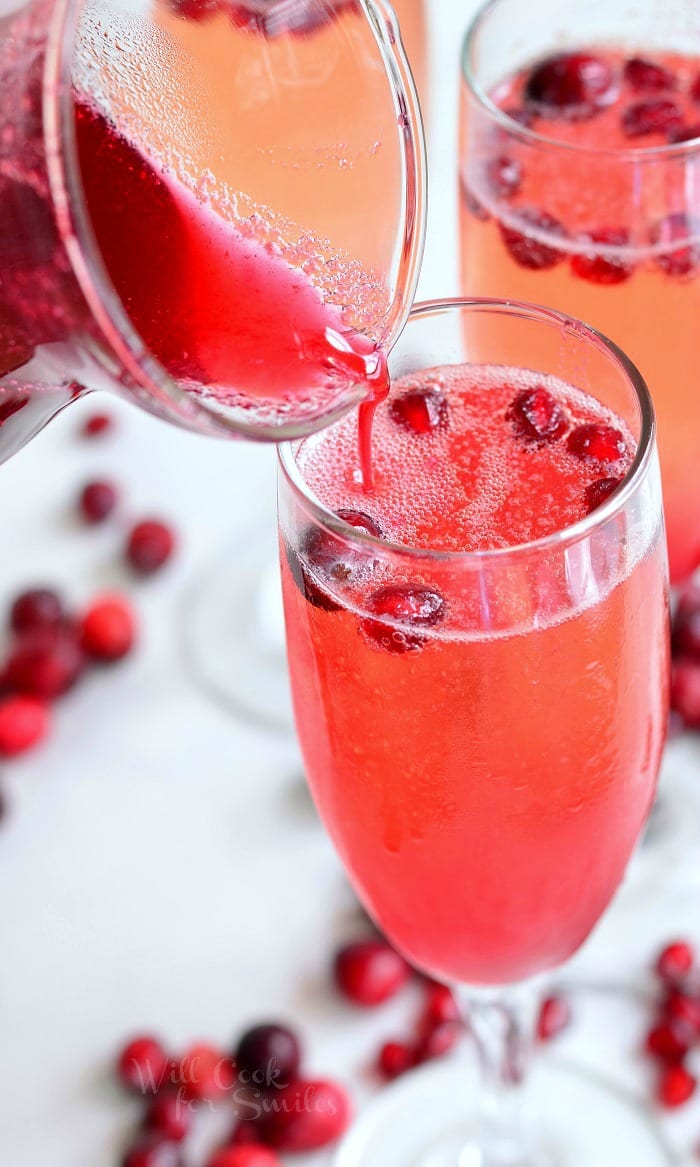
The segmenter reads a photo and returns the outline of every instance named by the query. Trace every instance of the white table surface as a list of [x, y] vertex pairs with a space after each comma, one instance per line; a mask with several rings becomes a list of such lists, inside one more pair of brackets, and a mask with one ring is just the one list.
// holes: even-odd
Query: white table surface
[[[242, 1027], [261, 1019], [287, 1018], [301, 1029], [308, 1051], [308, 1067], [347, 1080], [361, 1105], [373, 1094], [366, 1069], [382, 1040], [400, 1034], [417, 1005], [412, 994], [376, 1013], [360, 1013], [340, 1003], [329, 984], [328, 965], [336, 943], [357, 931], [353, 898], [306, 795], [295, 743], [248, 728], [209, 702], [194, 686], [182, 659], [180, 637], [189, 583], [249, 521], [251, 498], [273, 489], [272, 451], [219, 444], [176, 431], [116, 402], [105, 402], [120, 422], [111, 439], [87, 444], [76, 436], [81, 420], [98, 401], [72, 407], [14, 460], [3, 466], [3, 559], [0, 600], [35, 582], [59, 583], [77, 603], [103, 587], [130, 582], [118, 565], [119, 527], [85, 531], [72, 517], [73, 497], [87, 477], [109, 475], [124, 485], [124, 516], [155, 512], [172, 518], [182, 536], [181, 555], [166, 574], [132, 588], [144, 624], [140, 649], [129, 661], [86, 682], [57, 707], [55, 731], [47, 744], [0, 775], [11, 809], [0, 829], [0, 1122], [0, 1164], [19, 1167], [114, 1167], [136, 1109], [109, 1083], [110, 1060], [125, 1038], [140, 1029], [159, 1032], [175, 1049], [201, 1037], [229, 1047]], [[421, 294], [439, 296], [456, 291], [455, 143], [458, 35], [473, 4], [433, 0], [432, 214]], [[610, 982], [639, 977], [658, 944], [679, 932], [700, 938], [698, 895], [681, 876], [652, 868], [624, 912], [612, 913], [577, 962], [581, 976]], [[606, 994], [586, 998], [566, 1051], [643, 1092], [649, 1073], [636, 1051], [643, 1024], [638, 1007]], [[672, 749], [669, 768], [698, 804], [698, 748], [688, 739]], [[683, 1147], [700, 1137], [700, 1104], [671, 1123], [671, 1135]], [[328, 1162], [323, 1155], [295, 1160], [301, 1167]]]

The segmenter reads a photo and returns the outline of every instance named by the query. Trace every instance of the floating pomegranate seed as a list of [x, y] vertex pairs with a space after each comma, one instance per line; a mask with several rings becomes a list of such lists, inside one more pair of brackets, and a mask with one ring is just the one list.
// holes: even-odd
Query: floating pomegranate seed
[[59, 594], [51, 588], [34, 588], [21, 593], [12, 604], [10, 616], [10, 626], [14, 632], [21, 634], [42, 629], [55, 629], [63, 622], [65, 614], [63, 602]]
[[609, 103], [615, 96], [614, 74], [608, 63], [600, 58], [586, 52], [569, 52], [548, 57], [534, 68], [527, 81], [525, 88], [525, 99], [528, 106], [550, 117], [563, 117], [579, 120], [592, 117], [601, 107]]
[[207, 1161], [207, 1167], [283, 1167], [280, 1159], [271, 1149], [253, 1145], [247, 1146], [240, 1146], [231, 1146], [220, 1149]]
[[668, 1065], [662, 1073], [657, 1086], [657, 1099], [664, 1108], [674, 1109], [684, 1105], [692, 1098], [696, 1090], [697, 1082], [693, 1075], [682, 1065]]
[[[353, 546], [332, 532], [310, 527], [301, 538], [300, 544], [303, 561], [287, 544], [285, 549], [288, 564], [294, 580], [301, 593], [313, 606], [329, 612], [339, 610], [340, 606], [315, 578], [316, 571], [329, 580], [346, 583], [358, 569], [365, 569], [374, 563], [370, 553]], [[345, 508], [338, 511], [338, 517], [353, 528], [378, 538], [384, 537], [378, 522], [362, 511]]]
[[686, 728], [695, 730], [700, 729], [700, 663], [693, 660], [679, 660], [672, 666], [671, 683], [671, 706], [681, 717]]
[[457, 1044], [464, 1032], [464, 1028], [460, 1021], [445, 1021], [431, 1029], [420, 1042], [416, 1051], [416, 1061], [420, 1064], [443, 1056]]
[[170, 559], [175, 547], [175, 537], [171, 528], [161, 520], [150, 519], [139, 522], [133, 529], [129, 537], [126, 552], [128, 561], [135, 570], [141, 574], [148, 575], [158, 570]]
[[693, 101], [700, 104], [700, 72], [691, 85], [690, 90], [690, 95]]
[[626, 61], [623, 72], [624, 79], [636, 90], [642, 92], [656, 92], [662, 90], [675, 89], [677, 85], [677, 80], [675, 76], [670, 70], [656, 62], [642, 57], [632, 57]]
[[251, 1028], [241, 1037], [234, 1056], [242, 1081], [262, 1086], [285, 1086], [297, 1077], [301, 1062], [301, 1048], [298, 1038], [289, 1028], [276, 1024], [263, 1024]]
[[232, 1089], [235, 1079], [235, 1069], [233, 1059], [208, 1043], [197, 1043], [189, 1048], [178, 1061], [176, 1072], [178, 1081], [187, 1098], [193, 1101], [213, 1101], [226, 1096]]
[[127, 599], [118, 595], [107, 595], [93, 602], [83, 616], [81, 627], [81, 641], [83, 649], [92, 659], [102, 662], [111, 662], [119, 660], [128, 655], [135, 643], [137, 632], [136, 621], [132, 606]]
[[91, 438], [101, 436], [114, 427], [114, 423], [113, 419], [110, 415], [102, 413], [96, 413], [87, 418], [83, 423], [81, 431], [84, 437]]
[[337, 986], [344, 996], [356, 1004], [368, 1007], [379, 1005], [397, 994], [406, 984], [410, 976], [410, 968], [404, 958], [385, 942], [369, 940], [352, 943], [342, 948], [334, 959], [334, 975]]
[[10, 654], [5, 670], [5, 679], [11, 689], [50, 701], [61, 696], [76, 684], [85, 666], [85, 656], [76, 636], [70, 628], [42, 628], [25, 634]]
[[684, 1059], [693, 1043], [692, 1034], [685, 1028], [677, 1024], [665, 1023], [659, 1023], [650, 1030], [647, 1036], [645, 1046], [647, 1052], [652, 1056], [663, 1062], [674, 1064], [680, 1062]]
[[416, 1052], [414, 1048], [406, 1043], [395, 1041], [388, 1041], [381, 1047], [378, 1058], [377, 1067], [380, 1074], [387, 1080], [393, 1080], [414, 1067], [417, 1063]]
[[515, 398], [509, 408], [506, 415], [508, 419], [513, 421], [518, 435], [526, 441], [549, 442], [557, 439], [565, 433], [569, 424], [567, 415], [554, 396], [544, 386], [537, 386], [531, 389], [522, 390]]
[[690, 972], [693, 967], [695, 959], [694, 949], [687, 941], [676, 941], [666, 946], [657, 958], [656, 969], [657, 973], [664, 981], [676, 983], [684, 979]]
[[624, 134], [631, 139], [656, 133], [669, 133], [675, 128], [679, 128], [683, 123], [683, 114], [677, 103], [670, 99], [657, 98], [639, 101], [628, 107], [622, 115], [621, 123]]
[[685, 124], [670, 130], [666, 136], [670, 144], [679, 144], [700, 138], [700, 122], [689, 125]]
[[169, 1142], [164, 1142], [158, 1135], [152, 1134], [143, 1137], [131, 1148], [127, 1151], [122, 1160], [122, 1167], [183, 1167], [183, 1160], [177, 1145]]
[[[553, 267], [563, 259], [563, 252], [551, 244], [552, 237], [565, 240], [566, 232], [562, 224], [552, 216], [544, 212], [529, 208], [518, 209], [518, 219], [525, 230], [517, 230], [500, 222], [499, 227], [502, 239], [511, 256], [521, 266], [530, 270], [544, 270]], [[527, 231], [529, 227], [547, 237], [543, 241]]]
[[111, 514], [117, 504], [117, 491], [111, 483], [104, 481], [95, 481], [87, 484], [83, 489], [80, 495], [79, 504], [83, 517], [90, 523], [100, 523]]
[[655, 262], [663, 271], [672, 276], [686, 276], [691, 274], [700, 263], [700, 220], [683, 212], [675, 212], [667, 216], [653, 227], [650, 233], [650, 239], [653, 246], [663, 245], [664, 250], [654, 256]]
[[449, 413], [448, 403], [440, 389], [435, 386], [426, 386], [407, 390], [392, 400], [389, 407], [391, 418], [416, 434], [428, 434], [447, 424]]
[[567, 444], [570, 452], [582, 459], [591, 459], [598, 462], [609, 463], [617, 462], [625, 454], [626, 448], [625, 440], [621, 431], [609, 425], [595, 422], [581, 425], [577, 427], [570, 433]]
[[675, 990], [670, 992], [663, 1006], [664, 1018], [673, 1024], [688, 1028], [694, 1035], [696, 1041], [700, 1038], [700, 996], [690, 994]]
[[340, 610], [341, 605], [335, 601], [327, 591], [317, 584], [312, 574], [303, 564], [297, 554], [285, 540], [284, 547], [286, 560], [293, 580], [300, 593], [313, 607], [326, 612], [335, 612]]
[[17, 695], [0, 698], [0, 757], [9, 758], [22, 754], [37, 745], [48, 733], [50, 723], [48, 708], [44, 702], [32, 696]]
[[121, 1084], [131, 1090], [146, 1095], [155, 1095], [167, 1083], [170, 1066], [170, 1060], [161, 1044], [155, 1037], [144, 1035], [132, 1039], [123, 1049], [117, 1058], [116, 1071]]
[[512, 198], [517, 194], [522, 184], [523, 168], [520, 162], [510, 157], [503, 155], [490, 160], [487, 165], [486, 174], [488, 184], [493, 193], [500, 198]]
[[168, 0], [171, 10], [177, 15], [187, 20], [197, 22], [204, 20], [210, 17], [219, 10], [220, 5], [218, 0]]
[[[445, 614], [445, 603], [441, 595], [435, 590], [407, 585], [390, 585], [375, 592], [369, 599], [367, 605], [368, 609], [377, 619], [364, 619], [361, 624], [365, 636], [377, 646], [389, 652], [399, 654], [421, 648], [426, 640], [417, 630], [433, 627], [442, 621]], [[387, 624], [384, 620], [390, 620], [402, 625], [407, 625], [410, 631]]]
[[614, 255], [600, 253], [597, 248], [624, 247], [629, 246], [629, 233], [623, 228], [605, 228], [590, 233], [585, 239], [593, 245], [590, 252], [581, 252], [571, 257], [571, 270], [580, 278], [602, 285], [616, 285], [630, 278], [634, 270], [634, 264], [627, 259]]
[[458, 1004], [453, 992], [448, 986], [431, 981], [426, 988], [426, 1002], [422, 1022], [422, 1026], [426, 1028], [434, 1027], [446, 1022], [457, 1022], [462, 1020]]
[[606, 501], [622, 483], [624, 479], [617, 477], [607, 477], [596, 480], [588, 485], [584, 492], [584, 499], [588, 513], [591, 513]]
[[262, 1118], [263, 1140], [266, 1144], [284, 1152], [299, 1153], [319, 1149], [336, 1141], [348, 1127], [351, 1116], [351, 1104], [346, 1091], [336, 1083], [320, 1079], [301, 1079], [291, 1083], [276, 1095], [277, 1108]]
[[571, 1025], [572, 1017], [572, 1011], [568, 999], [554, 995], [545, 999], [541, 1004], [537, 1021], [536, 1030], [538, 1041], [545, 1043], [554, 1039]]
[[144, 1126], [147, 1131], [157, 1134], [165, 1141], [176, 1143], [185, 1140], [191, 1128], [193, 1120], [192, 1109], [186, 1100], [182, 1098], [179, 1093], [164, 1093], [154, 1099], [149, 1106], [144, 1122]]

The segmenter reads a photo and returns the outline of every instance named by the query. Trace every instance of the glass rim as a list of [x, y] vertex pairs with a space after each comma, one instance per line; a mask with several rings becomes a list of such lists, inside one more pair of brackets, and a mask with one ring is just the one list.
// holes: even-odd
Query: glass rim
[[655, 146], [597, 147], [562, 141], [521, 124], [496, 105], [476, 78], [471, 64], [474, 44], [483, 24], [493, 10], [505, 0], [485, 0], [474, 15], [463, 38], [461, 54], [461, 74], [469, 89], [480, 105], [499, 126], [513, 136], [526, 143], [590, 157], [615, 158], [629, 163], [682, 158], [700, 152], [700, 136], [681, 143], [667, 143]]
[[279, 467], [285, 479], [309, 517], [319, 525], [349, 542], [418, 562], [475, 565], [531, 556], [553, 549], [564, 549], [581, 541], [626, 507], [647, 472], [655, 447], [656, 422], [651, 395], [644, 379], [635, 365], [615, 343], [591, 326], [553, 309], [523, 301], [508, 299], [451, 297], [420, 302], [414, 305], [407, 322], [435, 314], [452, 314], [481, 311], [521, 318], [557, 327], [591, 344], [617, 364], [633, 389], [639, 409], [641, 425], [635, 457], [619, 488], [599, 506], [577, 522], [534, 540], [509, 546], [468, 551], [450, 551], [416, 547], [379, 538], [345, 522], [323, 504], [310, 489], [299, 468], [295, 455], [299, 441], [281, 443], [278, 448]]

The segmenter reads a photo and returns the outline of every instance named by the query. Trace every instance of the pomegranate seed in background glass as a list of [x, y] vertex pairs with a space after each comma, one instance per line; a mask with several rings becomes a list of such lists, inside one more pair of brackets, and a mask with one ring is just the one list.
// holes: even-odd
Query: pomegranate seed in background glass
[[614, 75], [609, 65], [605, 60], [591, 54], [582, 52], [571, 52], [556, 55], [548, 58], [534, 68], [525, 86], [525, 100], [529, 109], [541, 115], [580, 119], [593, 117], [600, 107], [608, 104], [615, 97]]

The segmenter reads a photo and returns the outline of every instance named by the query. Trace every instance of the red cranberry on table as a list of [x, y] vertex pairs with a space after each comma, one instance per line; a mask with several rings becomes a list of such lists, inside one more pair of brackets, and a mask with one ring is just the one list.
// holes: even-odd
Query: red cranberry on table
[[0, 757], [7, 758], [18, 756], [34, 747], [47, 735], [51, 723], [47, 705], [38, 698], [24, 695], [13, 695], [0, 699]]
[[462, 1020], [460, 1009], [453, 992], [448, 986], [431, 981], [426, 987], [426, 1000], [422, 1023], [426, 1026], [437, 1026], [445, 1022], [453, 1022]]
[[193, 1120], [193, 1112], [187, 1100], [182, 1097], [179, 1091], [171, 1093], [164, 1092], [154, 1099], [150, 1104], [144, 1120], [144, 1126], [147, 1131], [157, 1134], [165, 1141], [180, 1142], [186, 1138], [191, 1128]]
[[454, 1047], [463, 1035], [465, 1026], [459, 1021], [445, 1021], [428, 1030], [416, 1048], [416, 1062], [421, 1063], [441, 1057]]
[[350, 944], [342, 948], [334, 959], [334, 975], [337, 986], [344, 996], [356, 1004], [368, 1007], [379, 1005], [394, 996], [408, 981], [411, 971], [405, 959], [384, 941], [367, 940]]
[[660, 1022], [651, 1028], [647, 1034], [645, 1046], [647, 1053], [662, 1062], [674, 1064], [683, 1061], [694, 1042], [694, 1037], [688, 1027], [668, 1022]]
[[136, 620], [132, 606], [126, 598], [116, 594], [102, 597], [94, 601], [84, 614], [81, 626], [81, 640], [84, 651], [95, 661], [107, 663], [119, 660], [128, 655], [135, 643], [137, 632]]
[[553, 1039], [570, 1026], [572, 1018], [572, 1012], [570, 1004], [567, 999], [556, 995], [552, 995], [544, 1000], [540, 1007], [536, 1028], [537, 1039], [541, 1042], [547, 1042]]
[[199, 1042], [189, 1047], [178, 1061], [175, 1071], [179, 1087], [183, 1090], [187, 1098], [193, 1101], [213, 1101], [226, 1096], [232, 1090], [235, 1079], [235, 1068], [232, 1058], [208, 1043]]
[[41, 629], [58, 627], [63, 621], [65, 616], [64, 604], [59, 594], [53, 589], [42, 587], [27, 590], [16, 597], [12, 605], [10, 615], [10, 628], [17, 633], [24, 633]]
[[102, 522], [112, 513], [116, 506], [118, 497], [116, 489], [111, 483], [104, 481], [93, 481], [86, 484], [81, 492], [79, 500], [79, 508], [84, 518], [88, 523], [95, 524]]
[[614, 74], [609, 64], [600, 58], [586, 52], [570, 52], [553, 55], [540, 62], [532, 71], [526, 83], [524, 97], [528, 108], [550, 117], [561, 117], [581, 120], [592, 116], [614, 98], [616, 90]]
[[144, 1095], [154, 1095], [169, 1082], [170, 1059], [159, 1040], [151, 1035], [141, 1035], [133, 1039], [123, 1048], [118, 1057], [116, 1067], [117, 1075], [122, 1085], [131, 1090]]
[[666, 1021], [692, 1033], [694, 1042], [700, 1042], [700, 995], [674, 989], [668, 995], [663, 1006], [663, 1015]]
[[514, 399], [507, 412], [507, 418], [513, 422], [517, 435], [525, 441], [541, 443], [554, 441], [565, 433], [569, 425], [567, 414], [551, 393], [542, 385], [520, 391]]
[[263, 1142], [277, 1150], [294, 1153], [316, 1150], [335, 1142], [347, 1130], [351, 1117], [351, 1104], [346, 1091], [336, 1083], [321, 1079], [299, 1079], [287, 1086], [276, 1095], [278, 1107], [261, 1120]]
[[417, 1065], [417, 1056], [415, 1046], [400, 1041], [388, 1041], [380, 1048], [377, 1064], [377, 1068], [381, 1076], [388, 1080], [393, 1080]]
[[692, 1098], [696, 1091], [697, 1081], [689, 1070], [684, 1065], [668, 1065], [662, 1072], [657, 1087], [657, 1099], [664, 1108], [674, 1109], [684, 1105]]
[[692, 971], [695, 961], [695, 953], [693, 948], [687, 941], [679, 940], [668, 944], [661, 952], [656, 963], [656, 970], [659, 976], [665, 981], [674, 984], [684, 979]]
[[62, 695], [75, 685], [82, 673], [85, 665], [85, 656], [80, 644], [78, 635], [66, 625], [61, 628], [48, 628], [40, 629], [22, 636], [11, 652], [5, 667], [5, 681], [15, 690], [48, 700], [52, 700]]
[[101, 413], [94, 413], [84, 421], [81, 432], [85, 438], [93, 438], [101, 436], [105, 434], [114, 427], [114, 423], [113, 419], [109, 414]]
[[220, 1149], [207, 1161], [206, 1167], [283, 1167], [281, 1160], [271, 1149], [256, 1145], [242, 1146], [231, 1146]]
[[272, 1023], [255, 1026], [244, 1033], [236, 1049], [234, 1056], [240, 1079], [243, 1083], [266, 1087], [285, 1086], [297, 1077], [301, 1062], [301, 1048], [298, 1038], [290, 1029], [282, 1025]]
[[170, 1142], [165, 1142], [157, 1135], [145, 1135], [126, 1152], [122, 1160], [121, 1167], [185, 1167], [178, 1145]]
[[130, 534], [127, 545], [126, 553], [129, 564], [140, 574], [147, 575], [159, 570], [172, 556], [176, 542], [174, 533], [168, 525], [158, 519], [147, 519], [136, 524]]

